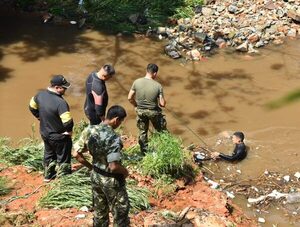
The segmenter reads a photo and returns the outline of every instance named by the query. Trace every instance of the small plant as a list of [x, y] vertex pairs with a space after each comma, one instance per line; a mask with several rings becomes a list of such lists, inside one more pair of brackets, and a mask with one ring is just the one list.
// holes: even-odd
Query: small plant
[[173, 179], [166, 175], [162, 175], [159, 179], [156, 179], [153, 186], [154, 186], [155, 190], [154, 194], [158, 196], [156, 197], [165, 196], [166, 196], [174, 192], [176, 192], [175, 191], [177, 187], [175, 183], [174, 185], [174, 179]]
[[149, 143], [149, 149], [151, 152], [146, 153], [146, 155], [142, 161], [141, 165], [142, 171], [145, 174], [150, 175], [157, 179], [164, 175], [168, 175], [174, 178], [182, 177], [187, 176], [194, 176], [194, 171], [190, 164], [191, 160], [187, 152], [182, 149], [182, 143], [179, 139], [167, 132], [162, 133], [156, 133], [151, 136]]
[[1, 196], [5, 195], [9, 193], [11, 189], [8, 185], [8, 180], [5, 178], [0, 176], [0, 196]]

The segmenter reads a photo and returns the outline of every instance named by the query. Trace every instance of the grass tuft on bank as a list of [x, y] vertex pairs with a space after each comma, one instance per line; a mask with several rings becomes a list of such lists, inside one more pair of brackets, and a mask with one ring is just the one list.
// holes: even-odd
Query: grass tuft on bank
[[0, 196], [3, 196], [7, 194], [11, 191], [11, 189], [8, 184], [9, 183], [7, 179], [4, 177], [0, 176]]
[[142, 172], [146, 175], [150, 175], [155, 178], [158, 179], [165, 175], [175, 178], [185, 177], [194, 178], [196, 174], [194, 169], [191, 164], [192, 158], [190, 152], [183, 150], [182, 140], [167, 132], [162, 133], [157, 133], [153, 134], [149, 142], [149, 148], [150, 152], [146, 153], [146, 154], [141, 163]]
[[[89, 172], [87, 168], [81, 168], [81, 169], [70, 175], [65, 176], [60, 179], [55, 181], [51, 184], [51, 188], [39, 201], [39, 206], [46, 208], [53, 208], [57, 209], [72, 208], [72, 207], [79, 208], [85, 206], [89, 208], [92, 207], [92, 195], [91, 182]], [[134, 181], [128, 181], [127, 184], [127, 190], [131, 207], [131, 212], [139, 211], [149, 209], [150, 205], [148, 199], [150, 193], [147, 189], [138, 187]]]

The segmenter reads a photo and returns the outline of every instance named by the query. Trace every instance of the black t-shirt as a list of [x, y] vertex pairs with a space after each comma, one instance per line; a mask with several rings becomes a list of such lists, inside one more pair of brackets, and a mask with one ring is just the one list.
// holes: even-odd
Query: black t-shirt
[[244, 143], [239, 143], [241, 144], [236, 144], [235, 148], [231, 156], [229, 155], [227, 155], [220, 153], [219, 157], [227, 161], [232, 161], [230, 162], [236, 161], [240, 161], [244, 159], [247, 155], [246, 147]]
[[85, 113], [88, 117], [97, 115], [96, 116], [99, 118], [103, 116], [105, 116], [106, 108], [108, 104], [108, 95], [105, 83], [106, 82], [102, 80], [97, 76], [96, 72], [92, 72], [88, 77], [86, 81], [86, 98], [84, 106], [84, 111]]

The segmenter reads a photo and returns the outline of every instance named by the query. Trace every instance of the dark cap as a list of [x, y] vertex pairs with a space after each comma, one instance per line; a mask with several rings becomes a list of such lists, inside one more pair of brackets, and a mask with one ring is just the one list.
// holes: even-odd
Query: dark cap
[[70, 87], [70, 83], [63, 77], [65, 76], [60, 75], [57, 75], [53, 76], [53, 77], [50, 82], [52, 86], [61, 86], [65, 88], [69, 88]]

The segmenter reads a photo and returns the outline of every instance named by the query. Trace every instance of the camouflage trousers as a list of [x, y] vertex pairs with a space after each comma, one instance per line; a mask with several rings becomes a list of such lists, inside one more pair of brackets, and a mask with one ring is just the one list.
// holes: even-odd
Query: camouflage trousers
[[155, 130], [159, 132], [166, 130], [167, 130], [166, 125], [167, 125], [165, 117], [162, 113], [161, 111], [154, 110], [140, 109], [136, 109], [137, 117], [137, 126], [139, 130], [139, 142], [140, 148], [142, 153], [145, 153], [148, 149], [148, 138], [149, 122], [151, 122]]
[[129, 200], [125, 184], [121, 183], [116, 179], [112, 177], [108, 177], [104, 176], [92, 171], [91, 176], [93, 196], [94, 215], [93, 222], [94, 227], [109, 227], [109, 211], [111, 210], [113, 217], [113, 227], [128, 227], [130, 224], [129, 215]]

